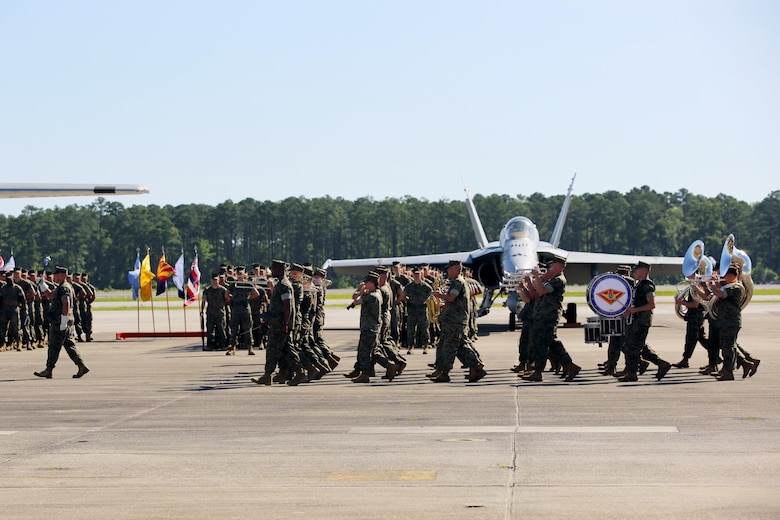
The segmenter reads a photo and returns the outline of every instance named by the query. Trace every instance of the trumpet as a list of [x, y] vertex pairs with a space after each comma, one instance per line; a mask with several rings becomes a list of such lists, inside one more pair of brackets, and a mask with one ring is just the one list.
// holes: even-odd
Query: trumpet
[[235, 288], [255, 290], [267, 290], [269, 287], [269, 282], [267, 277], [260, 275], [254, 275], [245, 280], [237, 280], [231, 285]]

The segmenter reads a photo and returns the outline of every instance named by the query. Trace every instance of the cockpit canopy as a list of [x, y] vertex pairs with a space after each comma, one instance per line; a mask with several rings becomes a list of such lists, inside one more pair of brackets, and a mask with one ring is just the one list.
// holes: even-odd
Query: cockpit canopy
[[501, 233], [500, 241], [502, 244], [509, 240], [514, 240], [527, 239], [536, 244], [539, 240], [539, 235], [535, 224], [525, 217], [515, 217], [507, 222]]

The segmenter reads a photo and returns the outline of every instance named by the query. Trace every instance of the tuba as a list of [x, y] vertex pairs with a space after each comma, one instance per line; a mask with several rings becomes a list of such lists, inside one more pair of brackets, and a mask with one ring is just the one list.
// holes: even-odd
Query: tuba
[[[740, 273], [738, 280], [745, 288], [745, 295], [741, 303], [741, 308], [744, 309], [750, 302], [752, 298], [754, 290], [754, 286], [751, 275], [752, 269], [752, 262], [747, 253], [735, 246], [735, 238], [732, 233], [725, 240], [720, 259], [719, 267], [722, 272], [726, 269], [733, 263], [739, 265]], [[718, 319], [717, 308], [717, 297], [712, 297], [709, 311], [709, 315], [714, 319]]]
[[[705, 314], [709, 312], [711, 305], [711, 299], [706, 284], [713, 279], [713, 261], [704, 254], [704, 242], [696, 239], [689, 247], [684, 257], [682, 271], [687, 280], [677, 285], [678, 291], [675, 300], [682, 300], [689, 297], [704, 307]], [[680, 303], [675, 305], [675, 310], [678, 318], [685, 319], [689, 308]], [[687, 283], [687, 286], [681, 288], [682, 283]]]
[[[430, 323], [435, 324], [439, 324], [439, 318], [443, 305], [442, 300], [432, 295], [426, 302], [428, 318]], [[447, 292], [449, 284], [448, 280], [440, 275], [435, 278], [433, 285], [433, 292]]]

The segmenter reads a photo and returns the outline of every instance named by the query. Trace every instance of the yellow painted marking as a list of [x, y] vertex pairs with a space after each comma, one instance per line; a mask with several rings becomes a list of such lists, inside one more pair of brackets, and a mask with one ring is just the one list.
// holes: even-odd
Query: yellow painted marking
[[435, 481], [437, 474], [435, 471], [426, 471], [428, 470], [414, 471], [338, 471], [330, 472], [325, 476], [325, 480], [331, 482], [380, 482], [385, 481], [389, 482], [412, 481]]

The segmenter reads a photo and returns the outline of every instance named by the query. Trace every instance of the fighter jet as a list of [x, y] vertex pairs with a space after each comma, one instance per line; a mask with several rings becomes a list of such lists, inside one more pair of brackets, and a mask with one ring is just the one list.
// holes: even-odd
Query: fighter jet
[[381, 265], [388, 265], [395, 261], [408, 265], [427, 263], [436, 266], [443, 266], [451, 259], [460, 261], [471, 268], [476, 279], [485, 287], [484, 296], [479, 311], [480, 316], [488, 314], [498, 293], [504, 292], [507, 296], [506, 305], [511, 312], [509, 320], [510, 329], [514, 331], [517, 313], [523, 308], [515, 289], [518, 279], [539, 265], [540, 257], [556, 255], [567, 259], [565, 274], [568, 284], [587, 284], [599, 273], [615, 271], [619, 265], [634, 265], [640, 261], [652, 264], [654, 277], [680, 274], [683, 257], [666, 257], [568, 251], [558, 247], [560, 242], [572, 195], [576, 173], [572, 179], [549, 242], [541, 241], [535, 224], [526, 216], [516, 216], [510, 219], [500, 231], [498, 241], [488, 242], [487, 238], [470, 194], [465, 187], [467, 208], [478, 247], [473, 251], [411, 256], [336, 260], [328, 259], [323, 266], [339, 274], [364, 275], [370, 268]]

